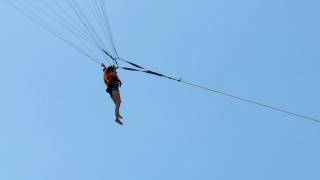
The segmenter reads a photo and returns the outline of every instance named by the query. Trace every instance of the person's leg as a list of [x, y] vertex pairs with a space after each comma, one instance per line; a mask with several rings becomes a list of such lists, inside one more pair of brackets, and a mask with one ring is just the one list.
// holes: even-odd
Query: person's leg
[[119, 91], [112, 91], [112, 98], [114, 102], [115, 106], [115, 112], [116, 120], [120, 120], [118, 119], [123, 117], [120, 115], [120, 111], [121, 99]]

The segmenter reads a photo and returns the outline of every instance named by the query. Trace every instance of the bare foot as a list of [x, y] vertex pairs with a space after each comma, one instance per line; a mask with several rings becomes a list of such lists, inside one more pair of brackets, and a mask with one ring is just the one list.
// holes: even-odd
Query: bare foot
[[123, 123], [118, 119], [116, 119], [115, 122], [121, 125], [123, 125]]

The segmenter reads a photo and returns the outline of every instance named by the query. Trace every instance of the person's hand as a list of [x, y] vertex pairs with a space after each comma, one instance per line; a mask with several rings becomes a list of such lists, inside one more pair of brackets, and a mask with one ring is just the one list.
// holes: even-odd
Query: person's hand
[[104, 64], [102, 63], [101, 62], [101, 67], [106, 68]]

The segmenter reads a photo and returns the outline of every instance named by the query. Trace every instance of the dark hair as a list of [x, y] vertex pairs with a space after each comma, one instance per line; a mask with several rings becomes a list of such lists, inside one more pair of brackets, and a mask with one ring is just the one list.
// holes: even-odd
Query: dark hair
[[107, 68], [107, 72], [111, 72], [115, 71], [115, 67], [114, 66], [110, 66]]

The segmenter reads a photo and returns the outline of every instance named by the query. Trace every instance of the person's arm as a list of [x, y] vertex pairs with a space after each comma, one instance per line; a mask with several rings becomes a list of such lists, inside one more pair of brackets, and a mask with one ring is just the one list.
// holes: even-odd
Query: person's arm
[[106, 67], [102, 62], [101, 64], [102, 69], [103, 67], [103, 71], [107, 70], [106, 69]]

